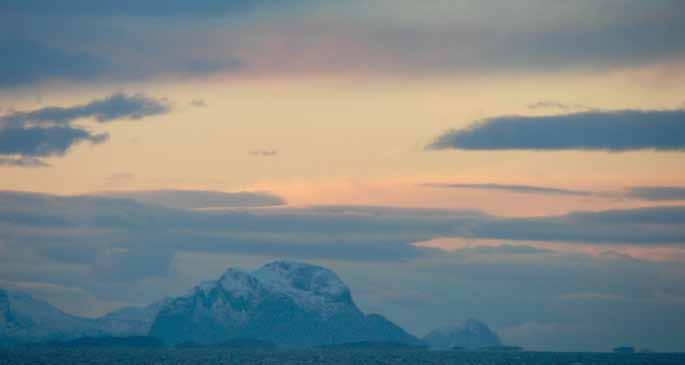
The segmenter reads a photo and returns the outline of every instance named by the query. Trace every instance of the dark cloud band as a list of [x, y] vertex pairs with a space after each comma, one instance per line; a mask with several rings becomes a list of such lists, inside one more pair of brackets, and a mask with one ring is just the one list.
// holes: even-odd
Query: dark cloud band
[[263, 0], [202, 0], [196, 1], [174, 0], [105, 0], [95, 1], [65, 0], [57, 2], [46, 0], [7, 0], [0, 3], [0, 13], [25, 13], [68, 16], [73, 15], [119, 16], [164, 16], [187, 15], [199, 15], [214, 16], [228, 13], [245, 11], [251, 9]]
[[[93, 1], [5, 0], [0, 3], [0, 34], [11, 34], [17, 39], [6, 44], [0, 43], [0, 53], [10, 56], [0, 59], [0, 87], [23, 86], [48, 80], [84, 81], [139, 80], [154, 77], [174, 78], [240, 71], [280, 75], [284, 72], [297, 75], [313, 71], [389, 73], [403, 77], [501, 72], [531, 72], [605, 70], [670, 63], [685, 56], [685, 24], [681, 18], [684, 8], [683, 1], [638, 2], [614, 0], [567, 3], [536, 1], [534, 14], [515, 2], [503, 6], [510, 11], [484, 3], [470, 4], [468, 13], [460, 9], [463, 4], [434, 4], [416, 13], [414, 6], [381, 1], [371, 8], [359, 1], [345, 2], [301, 0], [166, 0], [111, 0]], [[541, 103], [538, 107], [564, 109], [569, 107], [558, 103]], [[330, 20], [324, 28], [312, 13]], [[270, 57], [283, 52], [299, 56], [295, 57]], [[192, 53], [180, 44], [197, 44]], [[563, 15], [563, 26], [550, 20]], [[307, 40], [313, 28], [316, 33], [315, 39]], [[416, 14], [422, 21], [411, 20]], [[322, 53], [336, 57], [321, 57]]]
[[644, 200], [659, 201], [670, 201], [685, 200], [685, 187], [671, 186], [642, 186], [640, 187], [633, 187], [628, 190], [628, 194], [633, 197]]
[[679, 186], [638, 186], [616, 191], [592, 191], [568, 189], [563, 188], [542, 186], [488, 183], [426, 183], [419, 186], [433, 188], [456, 189], [466, 189], [498, 191], [507, 193], [549, 195], [604, 198], [611, 199], [629, 199], [649, 201], [680, 201], [685, 200], [685, 187]]
[[44, 127], [12, 128], [0, 129], [0, 154], [7, 155], [34, 156], [44, 157], [48, 156], [63, 155], [72, 146], [83, 141], [88, 141], [95, 144], [104, 142], [108, 139], [108, 134], [93, 134], [83, 129], [70, 127], [63, 127]]
[[121, 93], [117, 93], [102, 99], [97, 99], [85, 104], [68, 107], [47, 107], [29, 111], [17, 111], [0, 117], [0, 126], [21, 127], [31, 124], [37, 125], [56, 124], [68, 124], [78, 119], [91, 117], [101, 123], [110, 122], [121, 119], [141, 119], [145, 117], [166, 113], [170, 111], [170, 107], [166, 101], [156, 99], [140, 94], [128, 95]]
[[680, 151], [685, 150], [685, 110], [626, 110], [610, 112], [589, 112], [547, 116], [511, 116], [490, 118], [475, 124], [465, 129], [448, 131], [440, 136], [426, 148], [430, 149], [493, 150], [590, 150], [623, 151], [639, 150]]
[[[4, 40], [0, 41], [0, 52], [3, 56], [0, 60], [0, 87], [10, 87], [19, 86], [50, 79], [89, 80], [94, 78], [105, 72], [107, 67], [107, 62], [89, 54], [51, 47], [31, 40], [24, 39]], [[0, 26], [0, 31], [5, 27]]]
[[233, 193], [210, 191], [176, 190], [151, 190], [147, 191], [127, 191], [109, 192], [103, 193], [103, 195], [134, 200], [139, 202], [180, 209], [217, 208], [254, 207], [261, 207], [285, 205], [287, 201], [281, 197], [269, 193], [253, 192], [235, 192]]
[[519, 193], [555, 195], [578, 196], [588, 196], [595, 195], [595, 193], [586, 191], [567, 189], [526, 185], [501, 184], [487, 183], [474, 184], [466, 183], [428, 183], [421, 185], [426, 187], [443, 188], [492, 190]]

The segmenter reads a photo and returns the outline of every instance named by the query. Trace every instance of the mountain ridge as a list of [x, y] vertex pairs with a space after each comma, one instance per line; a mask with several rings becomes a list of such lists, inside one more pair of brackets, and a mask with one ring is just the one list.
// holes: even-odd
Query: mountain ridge
[[150, 335], [161, 338], [170, 343], [191, 342], [204, 343], [219, 342], [239, 337], [248, 337], [293, 346], [312, 346], [348, 342], [377, 340], [416, 343], [420, 341], [380, 315], [366, 315], [355, 304], [348, 288], [334, 272], [322, 267], [298, 262], [274, 261], [252, 272], [229, 268], [218, 280], [205, 282], [192, 289], [188, 294], [174, 299], [161, 309], [150, 331]]
[[0, 343], [28, 342], [58, 339], [71, 339], [87, 335], [98, 335], [100, 332], [94, 320], [71, 315], [46, 302], [19, 291], [0, 289]]
[[456, 348], [471, 349], [480, 349], [480, 348], [501, 346], [501, 342], [498, 335], [493, 331], [483, 322], [473, 318], [469, 318], [461, 323], [443, 326], [432, 331], [423, 337], [423, 341], [427, 343], [431, 348], [444, 350]]
[[394, 342], [421, 345], [421, 341], [381, 315], [364, 313], [355, 304], [350, 290], [336, 273], [323, 267], [294, 261], [274, 261], [251, 272], [228, 267], [218, 279], [203, 282], [192, 288], [186, 294], [173, 298], [167, 298], [143, 307], [125, 307], [96, 318], [86, 318], [70, 315], [46, 302], [21, 292], [0, 289], [0, 344], [29, 343], [72, 340], [83, 337], [105, 337], [150, 336], [158, 338], [170, 345], [185, 342], [212, 344], [244, 338], [266, 341], [288, 346], [303, 347], [358, 342]]

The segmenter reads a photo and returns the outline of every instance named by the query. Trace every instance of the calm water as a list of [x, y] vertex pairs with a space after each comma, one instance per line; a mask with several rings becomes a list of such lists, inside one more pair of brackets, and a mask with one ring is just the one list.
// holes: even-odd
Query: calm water
[[424, 364], [515, 365], [519, 364], [562, 365], [598, 364], [604, 365], [633, 364], [638, 365], [656, 364], [681, 365], [685, 364], [685, 354], [637, 354], [629, 355], [598, 353], [554, 353], [548, 352], [496, 353], [461, 352], [398, 351], [394, 352], [362, 351], [289, 351], [255, 352], [219, 350], [150, 350], [98, 349], [1, 349], [0, 354], [0, 365], [35, 364], [113, 364], [275, 364], [406, 364], [417, 365]]

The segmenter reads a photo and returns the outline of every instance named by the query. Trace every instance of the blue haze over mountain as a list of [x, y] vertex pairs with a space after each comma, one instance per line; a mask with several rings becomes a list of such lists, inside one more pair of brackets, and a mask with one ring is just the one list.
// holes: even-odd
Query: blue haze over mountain
[[423, 339], [431, 348], [443, 350], [455, 348], [472, 349], [476, 349], [497, 346], [501, 346], [501, 342], [497, 334], [490, 329], [485, 323], [474, 319], [469, 319], [464, 322], [439, 328], [426, 335]]

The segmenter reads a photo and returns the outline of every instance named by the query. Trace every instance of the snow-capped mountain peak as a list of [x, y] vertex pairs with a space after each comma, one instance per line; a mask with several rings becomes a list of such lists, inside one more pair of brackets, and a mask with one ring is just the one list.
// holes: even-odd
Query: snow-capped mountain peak
[[70, 315], [47, 303], [22, 292], [0, 289], [0, 343], [9, 340], [21, 342], [27, 342], [58, 338], [73, 338], [83, 334], [95, 334], [99, 332], [94, 321]]
[[[277, 261], [263, 266], [251, 273], [237, 268], [229, 268], [216, 280], [205, 281], [192, 289], [183, 297], [178, 298], [177, 305], [181, 303], [199, 305], [238, 307], [243, 311], [248, 307], [254, 307], [263, 301], [278, 298], [291, 301], [300, 308], [322, 317], [328, 317], [341, 310], [350, 309], [356, 310], [348, 288], [333, 271], [319, 266], [304, 263], [284, 261]], [[169, 310], [176, 305], [169, 303]]]
[[244, 298], [253, 297], [263, 290], [262, 286], [255, 277], [248, 273], [239, 269], [229, 268], [223, 274], [216, 283], [224, 290], [231, 293], [233, 297], [240, 297]]
[[248, 337], [295, 345], [327, 344], [360, 340], [389, 340], [417, 342], [415, 338], [380, 316], [367, 316], [357, 308], [347, 287], [333, 271], [319, 266], [296, 262], [276, 261], [249, 273], [238, 269], [227, 269], [218, 280], [204, 283], [198, 286], [187, 295], [173, 299], [161, 309], [151, 328], [150, 335], [159, 337], [170, 343], [186, 341], [203, 342], [215, 342]]
[[351, 302], [350, 292], [347, 287], [333, 271], [319, 266], [296, 262], [276, 261], [262, 267], [253, 273], [266, 287], [273, 291], [287, 295], [304, 305], [309, 306], [326, 302]]
[[462, 322], [454, 325], [443, 326], [437, 329], [428, 334], [423, 340], [429, 343], [433, 348], [442, 349], [446, 349], [456, 347], [460, 347], [473, 349], [490, 346], [497, 346], [501, 345], [500, 340], [496, 333], [491, 330], [486, 324], [473, 318], [470, 318]]

